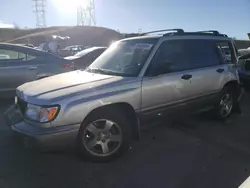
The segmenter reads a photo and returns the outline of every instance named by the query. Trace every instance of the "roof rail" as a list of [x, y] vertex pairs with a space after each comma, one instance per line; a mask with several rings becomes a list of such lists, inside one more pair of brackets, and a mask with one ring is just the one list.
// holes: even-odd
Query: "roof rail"
[[216, 30], [205, 30], [203, 31], [197, 31], [195, 32], [202, 33], [211, 33], [215, 35], [219, 35], [220, 33]]
[[176, 31], [176, 33], [184, 33], [184, 30], [182, 29], [167, 29], [163, 30], [158, 30], [144, 33], [140, 34], [140, 36], [147, 35], [147, 34], [156, 33], [170, 31]]
[[219, 31], [215, 30], [208, 30], [206, 31], [196, 31], [199, 33], [204, 33], [216, 35], [220, 36], [229, 37], [225, 34], [219, 33]]

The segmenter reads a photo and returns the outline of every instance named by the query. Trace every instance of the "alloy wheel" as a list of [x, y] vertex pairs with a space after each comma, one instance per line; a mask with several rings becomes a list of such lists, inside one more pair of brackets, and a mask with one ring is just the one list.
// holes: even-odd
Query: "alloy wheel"
[[120, 148], [122, 141], [122, 133], [121, 129], [118, 124], [110, 120], [105, 119], [101, 119], [90, 123], [87, 125], [84, 131], [83, 138], [83, 144], [87, 151], [96, 156], [109, 156], [113, 154]]
[[231, 112], [233, 107], [233, 98], [231, 93], [227, 92], [222, 96], [220, 103], [220, 115], [223, 117], [228, 117], [226, 116], [230, 115]]

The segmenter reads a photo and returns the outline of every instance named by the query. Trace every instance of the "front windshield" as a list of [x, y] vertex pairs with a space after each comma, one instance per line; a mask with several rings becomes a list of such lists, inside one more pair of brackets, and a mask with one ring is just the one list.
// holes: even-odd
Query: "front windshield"
[[156, 43], [157, 42], [157, 38], [148, 38], [146, 39], [142, 39], [126, 40], [118, 42], [113, 43], [104, 53], [91, 64], [87, 70], [88, 71], [93, 71], [106, 74], [109, 74], [121, 76], [137, 76], [139, 73], [150, 53], [153, 47]]

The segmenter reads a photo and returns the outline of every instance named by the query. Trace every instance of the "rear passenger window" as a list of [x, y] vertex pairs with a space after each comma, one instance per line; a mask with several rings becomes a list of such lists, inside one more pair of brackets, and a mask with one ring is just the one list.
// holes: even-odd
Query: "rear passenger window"
[[213, 66], [220, 64], [221, 60], [215, 45], [213, 41], [209, 40], [169, 40], [163, 42], [158, 49], [146, 73], [147, 76], [154, 76], [163, 74], [183, 71]]
[[207, 67], [219, 65], [221, 62], [221, 60], [219, 56], [213, 41], [211, 40], [193, 40], [189, 42], [186, 47], [189, 55], [189, 62], [190, 68], [194, 69], [198, 68], [202, 68]]

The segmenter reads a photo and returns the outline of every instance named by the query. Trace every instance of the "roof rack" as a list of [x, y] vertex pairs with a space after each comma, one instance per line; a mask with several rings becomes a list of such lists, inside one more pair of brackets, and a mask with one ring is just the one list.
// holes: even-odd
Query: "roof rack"
[[211, 34], [219, 36], [229, 37], [225, 34], [219, 33], [219, 31], [215, 30], [209, 30], [205, 31], [197, 31], [197, 33], [202, 33]]
[[179, 32], [175, 33], [171, 32], [173, 33], [167, 33], [162, 36], [171, 36], [186, 35], [193, 35], [208, 36], [216, 36], [225, 37], [229, 37], [225, 34], [222, 34], [215, 30], [209, 30], [207, 31], [203, 31], [189, 32], [177, 33]]
[[200, 31], [190, 32], [186, 32], [182, 29], [163, 29], [165, 30], [160, 30], [152, 31], [140, 34], [131, 34], [127, 36], [125, 36], [125, 38], [130, 37], [139, 36], [143, 36], [148, 34], [155, 33], [166, 32], [161, 36], [170, 36], [187, 35], [197, 35], [208, 36], [212, 36], [229, 37], [225, 34], [218, 33], [220, 32], [216, 30], [208, 30]]
[[170, 31], [176, 31], [176, 33], [180, 33], [178, 34], [183, 33], [184, 33], [184, 30], [182, 29], [166, 29], [164, 30], [158, 30], [144, 33], [138, 35], [140, 35], [141, 36], [153, 33], [165, 32]]
[[215, 35], [219, 35], [220, 33], [216, 30], [206, 30], [202, 31], [195, 31], [198, 33], [211, 33]]

